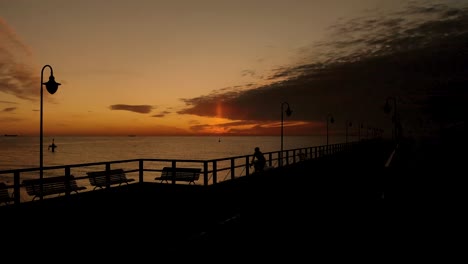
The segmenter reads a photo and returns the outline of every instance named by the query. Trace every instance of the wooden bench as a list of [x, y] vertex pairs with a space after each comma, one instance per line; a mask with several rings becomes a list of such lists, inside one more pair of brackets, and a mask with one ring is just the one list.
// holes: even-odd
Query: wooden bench
[[183, 181], [195, 184], [195, 183], [199, 178], [201, 172], [201, 168], [184, 168], [180, 167], [176, 168], [168, 167], [164, 167], [161, 173], [161, 177], [156, 177], [155, 180], [160, 180], [161, 182], [166, 181], [166, 182], [173, 181]]
[[111, 186], [112, 185], [119, 185], [119, 186], [124, 183], [128, 185], [128, 183], [133, 181], [136, 179], [128, 179], [123, 169], [114, 169], [110, 170], [98, 171], [90, 172], [86, 172], [89, 177], [89, 181], [92, 186], [94, 186], [94, 189], [99, 188], [103, 188], [107, 186], [107, 185]]
[[[87, 189], [83, 186], [78, 186], [76, 180], [73, 175], [69, 176], [59, 176], [49, 177], [43, 178], [42, 183], [42, 196], [57, 194], [61, 195], [60, 194], [69, 192], [73, 192], [78, 193], [77, 191]], [[27, 180], [23, 180], [22, 184], [25, 188], [28, 194], [33, 197], [33, 202], [37, 197], [41, 197], [41, 179], [29, 179]]]
[[0, 185], [0, 204], [2, 204], [3, 203], [8, 205], [12, 200], [13, 202], [13, 198], [14, 197], [10, 196], [7, 186], [4, 182], [1, 182]]

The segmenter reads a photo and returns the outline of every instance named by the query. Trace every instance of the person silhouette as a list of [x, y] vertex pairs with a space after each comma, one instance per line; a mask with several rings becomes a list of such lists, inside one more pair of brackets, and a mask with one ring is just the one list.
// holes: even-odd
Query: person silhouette
[[266, 160], [262, 152], [261, 152], [259, 147], [255, 147], [255, 149], [250, 166], [254, 165], [255, 172], [258, 172], [263, 171], [266, 164]]

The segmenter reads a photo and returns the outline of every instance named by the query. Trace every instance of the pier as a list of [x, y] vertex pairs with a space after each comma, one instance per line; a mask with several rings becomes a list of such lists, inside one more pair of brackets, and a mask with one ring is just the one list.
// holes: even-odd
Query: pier
[[[378, 139], [366, 141], [291, 150], [285, 150], [283, 166], [277, 166], [279, 153], [266, 153], [267, 163], [277, 165], [261, 173], [252, 173], [248, 167], [251, 156], [229, 158], [227, 168], [217, 166], [213, 161], [205, 163], [202, 182], [194, 185], [147, 181], [143, 174], [154, 172], [150, 169], [146, 173], [141, 159], [135, 162], [140, 165], [135, 171], [138, 180], [128, 185], [63, 195], [32, 202], [15, 197], [15, 203], [0, 207], [0, 212], [6, 225], [13, 230], [23, 230], [27, 227], [29, 237], [53, 237], [59, 241], [76, 244], [75, 237], [87, 233], [93, 238], [85, 242], [94, 246], [105, 245], [117, 248], [122, 246], [137, 250], [147, 247], [153, 247], [165, 252], [194, 252], [212, 250], [219, 253], [232, 251], [240, 242], [244, 253], [259, 250], [258, 243], [270, 250], [285, 246], [283, 241], [298, 241], [295, 236], [314, 237], [314, 241], [322, 239], [331, 243], [334, 236], [351, 235], [379, 235], [369, 231], [382, 223], [384, 195], [385, 164], [393, 149], [393, 142]], [[59, 169], [70, 175], [73, 170], [85, 166], [81, 164], [60, 167], [46, 167], [45, 171]], [[216, 179], [224, 169], [230, 172], [243, 172], [225, 180]], [[27, 171], [2, 171], [2, 173], [13, 173], [17, 183], [21, 182], [18, 178]], [[9, 187], [24, 196], [20, 184]], [[109, 168], [115, 165], [107, 163], [97, 165]], [[299, 159], [299, 153], [306, 153], [306, 159]], [[79, 175], [74, 177], [86, 180], [86, 176]], [[170, 164], [177, 164], [181, 161], [170, 161]], [[21, 239], [20, 235], [15, 235], [16, 239]], [[62, 231], [65, 224], [67, 231]]]

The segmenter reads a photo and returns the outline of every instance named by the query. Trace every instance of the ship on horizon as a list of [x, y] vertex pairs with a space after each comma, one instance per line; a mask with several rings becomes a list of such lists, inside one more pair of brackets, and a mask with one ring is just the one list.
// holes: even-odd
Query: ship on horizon
[[4, 134], [5, 137], [15, 137], [19, 135], [16, 134]]

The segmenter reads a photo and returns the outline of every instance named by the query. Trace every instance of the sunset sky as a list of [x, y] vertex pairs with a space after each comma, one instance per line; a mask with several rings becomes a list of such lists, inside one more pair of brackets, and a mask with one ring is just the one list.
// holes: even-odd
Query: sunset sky
[[[368, 127], [383, 129], [386, 135], [391, 135], [392, 115], [384, 113], [383, 107], [388, 97], [396, 98], [399, 116], [406, 133], [425, 133], [438, 126], [466, 119], [466, 87], [468, 56], [468, 1], [332, 0], [285, 1], [271, 0], [206, 1], [178, 0], [165, 1], [153, 0], [84, 0], [78, 1], [56, 0], [0, 0], [0, 134], [39, 135], [39, 125], [41, 68], [45, 65], [52, 66], [55, 78], [61, 85], [56, 93], [50, 96], [44, 88], [44, 135], [280, 135], [282, 102], [287, 102], [293, 111], [293, 115], [284, 118], [284, 128], [288, 135], [316, 135], [325, 133], [327, 114], [331, 114], [336, 122], [329, 127], [333, 134], [342, 134], [348, 121]], [[43, 78], [48, 81], [51, 69], [45, 68]]]

